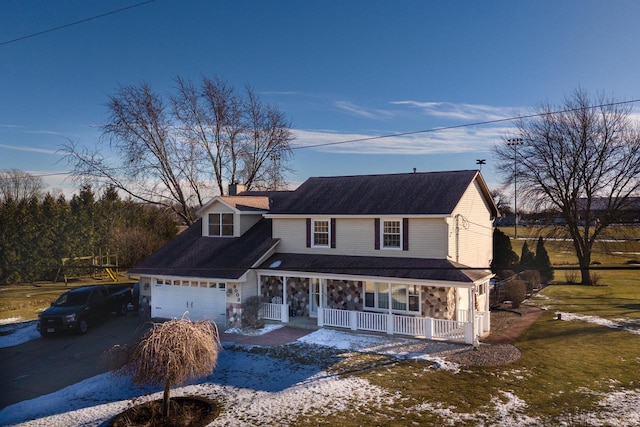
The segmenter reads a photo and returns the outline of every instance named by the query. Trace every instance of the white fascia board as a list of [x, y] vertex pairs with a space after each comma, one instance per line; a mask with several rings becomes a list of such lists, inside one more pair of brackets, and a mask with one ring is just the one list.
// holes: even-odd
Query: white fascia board
[[[405, 279], [392, 277], [372, 276], [356, 276], [326, 273], [305, 272], [281, 270], [271, 270], [255, 269], [257, 274], [263, 276], [272, 276], [277, 275], [291, 277], [308, 277], [324, 279], [329, 279], [359, 281], [386, 282], [397, 284], [417, 285], [435, 287], [452, 287], [457, 288], [470, 289], [474, 287], [476, 283], [472, 282], [465, 283], [461, 282], [444, 281], [417, 279]], [[486, 280], [482, 280], [477, 283], [481, 283]]]
[[450, 214], [413, 214], [409, 215], [405, 214], [375, 214], [357, 215], [353, 214], [349, 215], [339, 214], [340, 215], [330, 214], [270, 214], [268, 213], [263, 216], [269, 219], [291, 219], [318, 218], [322, 217], [331, 218], [347, 218], [351, 219], [356, 218], [361, 218], [365, 219], [372, 218], [380, 218], [384, 217], [391, 218], [447, 218], [451, 216]]
[[208, 202], [196, 211], [195, 214], [200, 217], [202, 216], [203, 212], [204, 212], [210, 208], [215, 202], [219, 202], [221, 203], [236, 213], [241, 213], [238, 209], [224, 201], [220, 196], [216, 196], [213, 198]]

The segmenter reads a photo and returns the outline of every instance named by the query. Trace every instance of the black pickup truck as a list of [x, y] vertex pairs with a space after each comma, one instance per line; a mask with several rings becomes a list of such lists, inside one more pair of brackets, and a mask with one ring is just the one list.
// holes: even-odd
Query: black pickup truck
[[114, 311], [119, 315], [125, 315], [131, 302], [132, 294], [130, 285], [93, 285], [81, 287], [65, 292], [52, 303], [50, 307], [40, 313], [37, 328], [42, 336], [64, 331], [70, 331], [85, 334], [91, 324], [104, 318]]

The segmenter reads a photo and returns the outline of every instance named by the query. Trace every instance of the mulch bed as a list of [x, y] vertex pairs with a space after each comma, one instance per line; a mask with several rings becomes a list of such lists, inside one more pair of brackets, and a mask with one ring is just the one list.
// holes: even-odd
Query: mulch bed
[[203, 427], [214, 421], [220, 413], [220, 406], [216, 401], [194, 396], [171, 398], [170, 416], [166, 417], [162, 417], [162, 399], [152, 401], [131, 407], [117, 415], [108, 423], [108, 427]]

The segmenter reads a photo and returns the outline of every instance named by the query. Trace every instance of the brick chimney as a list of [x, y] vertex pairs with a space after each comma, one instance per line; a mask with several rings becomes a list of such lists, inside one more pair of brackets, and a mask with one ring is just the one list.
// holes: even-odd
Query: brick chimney
[[238, 195], [238, 193], [244, 192], [246, 188], [244, 184], [232, 183], [230, 183], [228, 187], [228, 195], [230, 196], [234, 196]]

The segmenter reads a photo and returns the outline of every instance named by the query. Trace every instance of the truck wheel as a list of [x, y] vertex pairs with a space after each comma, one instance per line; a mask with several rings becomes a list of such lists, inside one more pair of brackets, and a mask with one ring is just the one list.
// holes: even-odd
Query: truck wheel
[[77, 330], [79, 334], [86, 334], [89, 328], [88, 323], [86, 319], [81, 319], [78, 324]]

